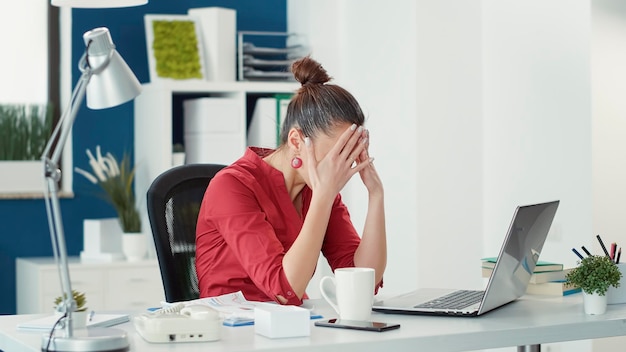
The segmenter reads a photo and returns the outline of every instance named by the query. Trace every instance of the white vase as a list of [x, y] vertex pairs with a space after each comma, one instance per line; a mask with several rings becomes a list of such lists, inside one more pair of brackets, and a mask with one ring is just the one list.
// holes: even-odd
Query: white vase
[[[75, 329], [81, 329], [86, 328], [86, 326], [88, 318], [88, 314], [89, 314], [88, 310], [85, 310], [81, 311], [75, 311], [72, 313], [73, 327]], [[55, 320], [56, 320], [62, 317], [63, 313], [56, 311], [54, 311]]]
[[600, 315], [605, 313], [607, 308], [607, 295], [600, 295], [596, 293], [590, 294], [584, 291], [583, 292], [583, 300], [584, 310], [586, 314], [593, 315]]
[[147, 247], [146, 236], [142, 233], [123, 233], [122, 238], [122, 250], [125, 256], [128, 261], [133, 262], [140, 261], [144, 259], [147, 253]]
[[174, 152], [172, 155], [172, 167], [180, 166], [185, 164], [185, 153], [183, 152]]

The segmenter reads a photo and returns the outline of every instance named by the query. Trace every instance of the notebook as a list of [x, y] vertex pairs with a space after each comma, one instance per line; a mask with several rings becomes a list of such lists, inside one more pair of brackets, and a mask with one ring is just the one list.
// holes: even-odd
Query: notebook
[[[128, 314], [94, 314], [91, 320], [87, 322], [86, 327], [108, 327], [128, 322], [130, 319]], [[51, 315], [24, 322], [17, 325], [17, 330], [30, 331], [50, 331], [60, 317], [59, 315]], [[62, 328], [57, 324], [56, 329]]]
[[398, 314], [446, 315], [447, 316], [479, 316], [511, 302], [524, 295], [546, 239], [559, 204], [559, 200], [550, 202], [520, 206], [516, 207], [512, 220], [508, 229], [494, 268], [485, 290], [475, 290], [455, 289], [451, 290], [431, 289], [420, 289], [398, 296], [374, 302], [373, 311]]

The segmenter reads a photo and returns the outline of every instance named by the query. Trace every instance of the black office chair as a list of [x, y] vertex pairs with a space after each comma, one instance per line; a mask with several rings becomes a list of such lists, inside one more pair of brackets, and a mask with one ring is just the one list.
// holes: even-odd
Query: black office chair
[[148, 215], [153, 234], [154, 242], [164, 288], [166, 301], [171, 302], [185, 301], [199, 298], [198, 280], [195, 267], [196, 245], [196, 226], [199, 209], [207, 186], [216, 173], [222, 169], [225, 165], [207, 164], [188, 164], [172, 168], [164, 172], [155, 179], [147, 191], [147, 201]]

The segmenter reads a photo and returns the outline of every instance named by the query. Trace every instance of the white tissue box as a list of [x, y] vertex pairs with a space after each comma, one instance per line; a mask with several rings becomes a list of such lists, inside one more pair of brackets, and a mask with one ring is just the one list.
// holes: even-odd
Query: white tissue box
[[309, 310], [295, 306], [284, 306], [276, 304], [262, 303], [255, 306], [255, 320], [254, 324], [256, 333], [271, 338], [279, 338], [309, 336], [310, 334], [310, 314]]

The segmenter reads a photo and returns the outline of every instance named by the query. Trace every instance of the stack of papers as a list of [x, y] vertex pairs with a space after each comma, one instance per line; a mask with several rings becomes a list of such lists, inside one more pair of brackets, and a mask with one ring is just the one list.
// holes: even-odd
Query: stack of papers
[[[125, 314], [99, 314], [97, 313], [92, 316], [91, 320], [87, 322], [86, 327], [108, 327], [127, 322], [129, 321], [129, 315]], [[50, 331], [60, 317], [59, 315], [52, 315], [22, 323], [17, 325], [17, 330], [28, 331]], [[56, 329], [60, 328], [62, 324], [57, 324]]]
[[[182, 303], [186, 306], [191, 305], [206, 305], [218, 311], [223, 319], [223, 325], [228, 326], [241, 326], [254, 324], [254, 311], [256, 306], [270, 303], [268, 302], [263, 303], [246, 300], [241, 291], [236, 292], [219, 296], [203, 298], [188, 301], [172, 303], [164, 303], [164, 307], [176, 305]], [[316, 314], [310, 309], [311, 315], [311, 319], [318, 319], [323, 317]]]

